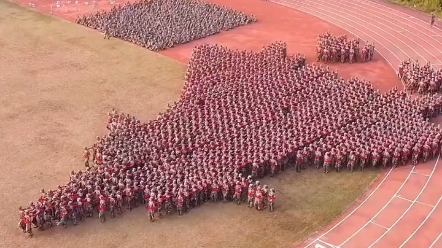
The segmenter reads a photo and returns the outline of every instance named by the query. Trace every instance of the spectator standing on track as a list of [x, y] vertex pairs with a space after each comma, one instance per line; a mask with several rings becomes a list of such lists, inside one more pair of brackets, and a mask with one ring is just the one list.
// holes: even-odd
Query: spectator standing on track
[[431, 15], [431, 19], [430, 23], [431, 27], [434, 26], [435, 20], [435, 16], [434, 11]]

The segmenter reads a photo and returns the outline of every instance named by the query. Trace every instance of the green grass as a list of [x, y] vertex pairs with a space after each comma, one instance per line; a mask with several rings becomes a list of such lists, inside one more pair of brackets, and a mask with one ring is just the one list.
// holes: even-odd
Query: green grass
[[430, 13], [434, 12], [439, 18], [442, 18], [442, 0], [390, 0], [393, 2], [413, 8], [426, 13]]

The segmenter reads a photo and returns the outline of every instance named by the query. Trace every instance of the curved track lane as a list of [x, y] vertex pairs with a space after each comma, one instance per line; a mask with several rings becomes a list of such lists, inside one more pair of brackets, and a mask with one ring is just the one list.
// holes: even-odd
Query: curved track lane
[[[402, 167], [394, 170], [390, 170], [368, 195], [362, 198], [357, 206], [352, 209], [320, 234], [308, 240], [302, 247], [349, 247], [353, 248], [380, 247], [442, 247], [442, 207], [440, 203], [442, 199], [442, 189], [438, 185], [442, 179], [442, 167], [438, 160], [431, 161], [424, 165]], [[422, 62], [430, 62], [437, 68], [442, 68], [442, 29], [430, 27], [429, 23], [407, 13], [402, 12], [388, 5], [368, 0], [339, 0], [331, 2], [324, 0], [272, 0], [272, 2], [299, 10], [327, 21], [348, 31], [362, 39], [375, 42], [377, 50], [393, 68], [396, 72], [400, 62], [409, 58], [416, 59]]]

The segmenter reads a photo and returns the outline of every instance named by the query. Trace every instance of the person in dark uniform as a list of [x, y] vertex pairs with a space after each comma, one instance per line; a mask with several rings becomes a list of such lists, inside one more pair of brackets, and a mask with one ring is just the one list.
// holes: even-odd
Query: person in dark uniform
[[434, 26], [435, 20], [435, 16], [434, 11], [431, 15], [431, 19], [430, 23], [431, 27]]

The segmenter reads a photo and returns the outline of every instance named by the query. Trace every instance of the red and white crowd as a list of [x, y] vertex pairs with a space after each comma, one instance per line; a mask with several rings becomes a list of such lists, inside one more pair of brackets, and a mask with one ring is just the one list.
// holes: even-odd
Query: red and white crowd
[[430, 93], [431, 94], [438, 93], [442, 92], [442, 69], [437, 70], [431, 66], [430, 62], [426, 63], [425, 65], [421, 65], [418, 61], [414, 61], [410, 59], [405, 61], [401, 62], [399, 69], [398, 76], [403, 82], [408, 92], [413, 93], [426, 94]]
[[424, 118], [441, 113], [441, 98], [429, 96], [423, 100], [411, 100], [403, 93], [394, 88], [385, 94], [378, 93], [367, 80], [355, 78], [347, 80], [338, 77], [337, 72], [321, 65], [305, 64], [305, 57], [301, 55], [287, 55], [285, 43], [276, 42], [257, 52], [234, 50], [218, 45], [200, 45], [194, 49], [186, 74], [186, 81], [180, 100], [170, 107], [155, 120], [143, 124], [133, 116], [112, 110], [109, 114], [107, 125], [109, 133], [102, 137], [98, 137], [92, 147], [85, 147], [84, 153], [85, 165], [91, 167], [90, 160], [94, 163], [93, 169], [71, 174], [70, 181], [54, 190], [44, 191], [38, 201], [20, 210], [20, 228], [32, 236], [32, 223], [42, 229], [53, 224], [53, 220], [65, 227], [97, 212], [100, 220], [104, 222], [108, 214], [112, 217], [122, 213], [123, 206], [129, 209], [140, 204], [145, 206], [152, 222], [156, 214], [184, 213], [208, 201], [233, 201], [239, 204], [244, 200], [251, 207], [273, 211], [276, 194], [274, 189], [257, 181], [267, 175], [274, 175], [292, 166], [299, 172], [313, 165], [327, 173], [332, 169], [339, 171], [344, 168], [350, 170], [381, 166], [385, 167], [405, 164], [411, 159], [415, 164], [420, 160], [424, 161], [439, 154], [442, 130]]

